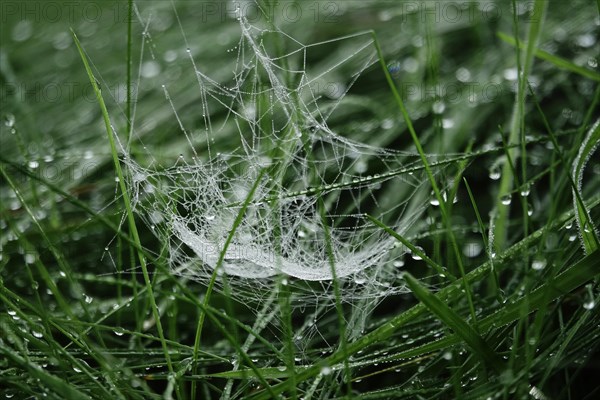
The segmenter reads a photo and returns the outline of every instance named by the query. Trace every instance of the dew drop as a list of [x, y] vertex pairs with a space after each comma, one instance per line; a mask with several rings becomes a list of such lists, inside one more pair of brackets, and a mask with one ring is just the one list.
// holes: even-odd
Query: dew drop
[[387, 130], [392, 128], [394, 124], [393, 120], [391, 118], [387, 118], [383, 120], [381, 124], [382, 129], [383, 129]]
[[576, 43], [580, 46], [585, 48], [592, 47], [596, 42], [596, 37], [592, 34], [584, 34], [575, 38]]
[[529, 196], [530, 192], [530, 185], [527, 184], [521, 189], [520, 193], [522, 197], [526, 197]]
[[573, 225], [573, 221], [569, 221], [565, 226], [565, 227], [567, 230], [571, 229]]
[[540, 270], [544, 269], [547, 264], [546, 258], [538, 257], [532, 261], [532, 266], [531, 264], [532, 269], [536, 270]]
[[366, 172], [368, 167], [366, 162], [363, 160], [359, 160], [355, 163], [354, 168], [354, 169], [357, 173], [361, 174]]
[[391, 75], [397, 75], [399, 74], [401, 70], [401, 66], [400, 62], [396, 61], [394, 61], [388, 64], [388, 70]]
[[453, 120], [449, 118], [444, 118], [442, 121], [442, 126], [444, 129], [448, 129], [453, 128], [455, 124], [454, 120]]
[[463, 254], [468, 257], [470, 258], [474, 258], [480, 255], [483, 249], [481, 242], [477, 241], [469, 241], [467, 242], [466, 242], [462, 250]]
[[438, 115], [443, 113], [444, 112], [446, 107], [444, 103], [444, 102], [438, 100], [433, 103], [432, 108], [433, 113], [438, 114]]
[[4, 119], [4, 123], [6, 127], [12, 128], [14, 125], [16, 120], [14, 115], [10, 113], [9, 113], [5, 115]]
[[366, 282], [366, 278], [362, 276], [358, 276], [354, 278], [354, 282], [359, 285], [361, 285], [365, 283]]
[[517, 68], [507, 68], [509, 69], [505, 69], [503, 73], [504, 78], [509, 81], [516, 81], [518, 78], [518, 72]]
[[455, 72], [455, 74], [456, 78], [461, 82], [467, 82], [469, 81], [471, 77], [471, 73], [467, 68], [461, 67]]
[[[416, 253], [414, 252], [412, 252], [411, 255], [412, 258], [417, 261], [422, 260], [422, 257]], [[416, 249], [423, 253], [424, 251], [422, 247], [418, 246], [416, 246]]]
[[583, 307], [587, 310], [592, 310], [595, 306], [595, 302], [592, 298], [591, 300], [587, 301], [583, 304]]
[[502, 196], [501, 201], [502, 204], [505, 205], [510, 205], [512, 200], [512, 198], [510, 194]]
[[321, 374], [327, 376], [325, 375], [330, 375], [332, 371], [331, 367], [327, 366], [325, 366], [321, 368], [320, 371]]
[[501, 175], [501, 173], [500, 169], [497, 165], [493, 165], [489, 170], [489, 178], [492, 180], [496, 180], [500, 179]]

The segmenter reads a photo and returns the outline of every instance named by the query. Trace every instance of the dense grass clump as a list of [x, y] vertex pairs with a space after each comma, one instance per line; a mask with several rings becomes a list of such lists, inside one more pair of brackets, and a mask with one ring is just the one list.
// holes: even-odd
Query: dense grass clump
[[2, 5], [0, 76], [2, 102], [0, 136], [0, 398], [221, 399], [247, 398], [592, 399], [600, 394], [596, 379], [600, 336], [598, 273], [600, 206], [600, 166], [596, 151], [600, 138], [600, 33], [600, 5], [588, 1], [428, 2], [351, 1], [257, 2], [155, 2], [87, 3], [9, 2]]

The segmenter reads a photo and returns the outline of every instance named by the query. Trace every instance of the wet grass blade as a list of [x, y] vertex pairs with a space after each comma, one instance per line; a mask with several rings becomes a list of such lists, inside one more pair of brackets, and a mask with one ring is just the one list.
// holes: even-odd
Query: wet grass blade
[[[72, 36], [75, 43], [100, 107], [105, 125], [115, 169], [118, 179], [130, 231], [137, 248], [141, 249], [142, 247], [134, 216], [132, 207], [121, 166], [115, 141], [113, 129], [105, 102], [104, 102], [100, 88], [99, 88], [84, 51], [75, 32], [71, 30]], [[174, 371], [161, 322], [161, 318], [154, 294], [145, 258], [142, 251], [138, 250], [137, 254], [141, 267], [146, 288], [149, 296], [152, 312], [156, 325], [165, 357], [166, 362], [170, 373], [174, 376]], [[175, 385], [178, 398], [180, 398], [179, 385]]]
[[487, 366], [500, 373], [504, 370], [505, 366], [499, 355], [495, 353], [488, 343], [459, 315], [442, 301], [442, 300], [427, 289], [416, 279], [408, 273], [404, 273], [403, 277], [409, 287], [417, 299], [462, 339]]
[[[570, 61], [552, 54], [540, 49], [535, 49], [534, 52], [535, 57], [551, 63], [557, 67], [580, 75], [595, 81], [600, 82], [600, 74], [592, 70], [577, 65]], [[502, 32], [498, 32], [497, 35], [503, 41], [513, 46], [517, 45], [514, 38]], [[527, 44], [519, 41], [519, 49], [527, 48]]]
[[581, 196], [583, 172], [588, 161], [600, 142], [600, 120], [597, 120], [590, 130], [584, 141], [576, 158], [574, 164], [573, 173], [573, 177], [576, 187], [573, 188], [574, 207], [576, 210], [576, 217], [580, 232], [581, 237], [585, 251], [589, 254], [598, 249], [599, 241], [596, 229], [583, 202], [578, 200]]

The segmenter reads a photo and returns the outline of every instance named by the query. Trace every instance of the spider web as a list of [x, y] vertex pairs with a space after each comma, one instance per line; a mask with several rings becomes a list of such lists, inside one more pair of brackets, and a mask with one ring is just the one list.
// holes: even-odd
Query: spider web
[[[394, 150], [353, 138], [331, 127], [331, 120], [356, 116], [343, 110], [355, 84], [363, 74], [382, 74], [370, 34], [359, 34], [319, 43], [303, 44], [275, 27], [259, 28], [239, 16], [240, 36], [231, 77], [223, 83], [211, 78], [198, 68], [189, 48], [187, 52], [196, 74], [202, 116], [199, 129], [191, 130], [185, 126], [168, 87], [163, 84], [163, 90], [192, 154], [191, 160], [181, 156], [168, 168], [155, 160], [145, 167], [130, 157], [125, 158], [134, 207], [162, 243], [169, 243], [169, 261], [174, 273], [201, 282], [208, 282], [215, 271], [228, 277], [232, 295], [245, 300], [266, 297], [278, 277], [295, 288], [295, 298], [303, 303], [333, 298], [332, 281], [335, 277], [342, 283], [344, 299], [353, 300], [385, 296], [406, 290], [397, 277], [406, 250], [384, 231], [367, 220], [365, 214], [373, 215], [404, 236], [417, 229], [428, 202], [429, 188], [417, 155], [411, 152]], [[353, 51], [341, 53], [334, 63], [313, 71], [307, 61], [323, 47], [348, 41]], [[279, 54], [268, 46], [274, 37], [292, 51]], [[323, 87], [337, 88], [336, 93], [324, 93]], [[339, 70], [349, 71], [340, 83]], [[380, 129], [391, 129], [387, 120]], [[434, 163], [438, 157], [431, 154], [430, 158]], [[214, 115], [225, 115], [218, 121]]]

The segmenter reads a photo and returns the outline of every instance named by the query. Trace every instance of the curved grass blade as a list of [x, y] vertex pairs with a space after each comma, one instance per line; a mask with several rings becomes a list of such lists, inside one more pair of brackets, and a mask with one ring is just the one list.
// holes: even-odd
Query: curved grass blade
[[[83, 63], [89, 79], [101, 109], [110, 146], [115, 169], [119, 182], [119, 186], [122, 193], [129, 227], [133, 238], [137, 244], [138, 249], [142, 247], [133, 212], [120, 162], [116, 145], [113, 135], [113, 129], [106, 105], [96, 79], [91, 69], [84, 51], [75, 32], [71, 28], [71, 33]], [[163, 330], [160, 315], [154, 294], [144, 255], [142, 251], [138, 250], [137, 255], [139, 258], [144, 280], [149, 296], [152, 311], [163, 350], [168, 369], [171, 375], [175, 376], [173, 367]], [[177, 397], [181, 398], [179, 385], [175, 385]]]
[[[519, 155], [519, 149], [511, 147], [519, 142], [519, 138], [524, 139], [524, 135], [521, 134], [523, 123], [525, 116], [525, 103], [527, 83], [533, 66], [534, 54], [541, 32], [542, 25], [548, 4], [547, 0], [536, 0], [534, 4], [533, 14], [536, 18], [532, 19], [527, 36], [527, 44], [522, 71], [519, 71], [519, 79], [515, 102], [510, 123], [510, 130], [508, 142], [508, 153], [515, 163]], [[498, 193], [496, 206], [498, 210], [498, 215], [494, 234], [496, 247], [498, 251], [504, 250], [506, 244], [510, 206], [502, 201], [505, 196], [510, 195], [513, 189], [515, 176], [512, 170], [510, 163], [505, 162], [502, 169], [502, 176]], [[524, 143], [521, 143], [521, 151], [524, 150]], [[518, 54], [516, 59], [519, 60]]]
[[585, 252], [589, 254], [598, 249], [598, 235], [595, 227], [584, 205], [578, 199], [578, 194], [581, 198], [582, 184], [582, 177], [586, 164], [597, 147], [600, 143], [600, 119], [593, 125], [581, 146], [578, 154], [574, 162], [573, 173], [573, 178], [576, 186], [573, 190], [574, 207], [576, 212], [576, 219], [578, 224], [583, 245]]
[[445, 276], [449, 277], [452, 282], [456, 281], [457, 279], [452, 273], [442, 266], [438, 264], [430, 258], [421, 250], [401, 235], [385, 224], [372, 216], [367, 214], [366, 217], [374, 224], [386, 231], [390, 235], [396, 239], [409, 249], [413, 253], [421, 257], [423, 261], [437, 272], [441, 276]]
[[473, 350], [476, 355], [482, 359], [485, 364], [499, 373], [505, 369], [504, 363], [499, 356], [493, 350], [490, 346], [465, 320], [449, 307], [438, 297], [432, 293], [422, 285], [409, 273], [405, 272], [403, 275], [405, 281], [417, 299], [423, 304], [444, 323], [449, 327]]
[[[535, 57], [551, 63], [557, 67], [580, 75], [595, 81], [600, 82], [600, 74], [592, 70], [577, 65], [570, 61], [557, 56], [540, 49], [535, 49], [534, 52]], [[502, 32], [497, 32], [498, 37], [505, 42], [515, 47], [517, 44], [514, 38]], [[526, 48], [527, 44], [519, 41], [519, 49]]]

